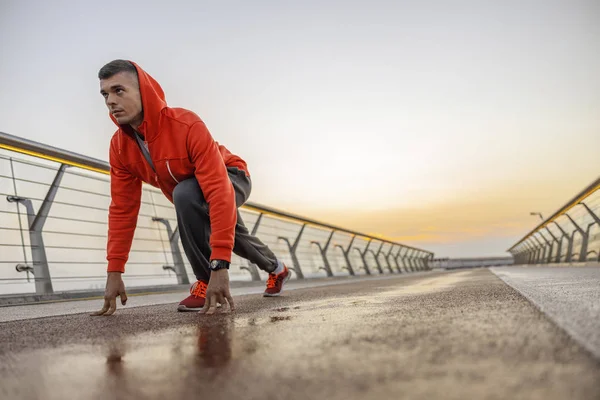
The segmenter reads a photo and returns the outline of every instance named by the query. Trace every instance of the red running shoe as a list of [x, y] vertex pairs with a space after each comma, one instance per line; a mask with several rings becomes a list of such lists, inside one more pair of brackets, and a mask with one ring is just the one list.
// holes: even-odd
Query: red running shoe
[[185, 299], [179, 303], [178, 307], [178, 311], [200, 311], [204, 307], [205, 303], [206, 296], [206, 292], [208, 284], [206, 282], [198, 280], [198, 281], [194, 283], [190, 289], [190, 295]]
[[277, 275], [273, 274], [269, 274], [269, 277], [267, 281], [267, 287], [262, 297], [276, 297], [280, 295], [282, 291], [284, 283], [291, 277], [291, 274], [287, 267], [284, 264], [284, 271]]

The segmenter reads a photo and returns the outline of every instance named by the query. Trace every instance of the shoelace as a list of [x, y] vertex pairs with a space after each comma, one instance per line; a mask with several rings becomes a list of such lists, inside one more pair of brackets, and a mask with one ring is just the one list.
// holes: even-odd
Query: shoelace
[[206, 292], [207, 286], [204, 282], [200, 281], [197, 281], [192, 287], [190, 291], [191, 295], [195, 296], [196, 297], [205, 298], [206, 296]]
[[278, 283], [281, 279], [282, 278], [281, 274], [277, 275], [271, 274], [270, 273], [267, 282], [267, 288], [272, 288], [276, 287]]

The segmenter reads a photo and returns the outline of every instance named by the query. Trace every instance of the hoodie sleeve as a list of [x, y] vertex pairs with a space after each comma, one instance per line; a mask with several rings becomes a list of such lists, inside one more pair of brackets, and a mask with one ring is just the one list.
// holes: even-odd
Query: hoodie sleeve
[[131, 247], [137, 222], [141, 202], [142, 182], [127, 171], [122, 164], [118, 156], [118, 152], [113, 141], [110, 151], [110, 171], [111, 201], [109, 206], [107, 256], [108, 265], [107, 272], [124, 272]]
[[188, 153], [191, 161], [195, 167], [195, 175], [209, 208], [209, 212], [211, 227], [210, 245], [212, 249], [211, 260], [224, 260], [230, 262], [234, 244], [235, 228], [237, 221], [237, 210], [235, 202], [235, 192], [217, 144], [214, 140], [204, 123], [200, 121], [193, 124], [189, 131], [187, 141]]

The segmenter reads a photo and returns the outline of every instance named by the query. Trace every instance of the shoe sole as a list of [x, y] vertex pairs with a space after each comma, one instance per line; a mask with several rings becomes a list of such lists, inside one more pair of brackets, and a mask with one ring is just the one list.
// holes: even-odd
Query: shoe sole
[[192, 312], [197, 311], [195, 312], [202, 310], [202, 308], [190, 308], [183, 305], [179, 305], [177, 309], [177, 311], [184, 312]]
[[[203, 307], [199, 308], [191, 308], [187, 307], [184, 305], [179, 305], [177, 309], [177, 311], [184, 312], [195, 312], [200, 311], [204, 308]], [[221, 308], [223, 306], [219, 303], [217, 303], [217, 308]]]
[[278, 293], [273, 294], [263, 293], [263, 297], [276, 297], [280, 296], [283, 291], [284, 286], [291, 277], [291, 271], [290, 271], [284, 281], [281, 289]]

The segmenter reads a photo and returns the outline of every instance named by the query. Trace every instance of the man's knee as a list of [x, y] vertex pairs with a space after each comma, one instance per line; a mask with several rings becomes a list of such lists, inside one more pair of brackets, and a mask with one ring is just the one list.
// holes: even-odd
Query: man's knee
[[197, 180], [192, 178], [179, 182], [173, 191], [173, 201], [175, 208], [180, 211], [184, 211], [195, 208], [194, 206], [200, 206], [206, 210], [206, 202]]

